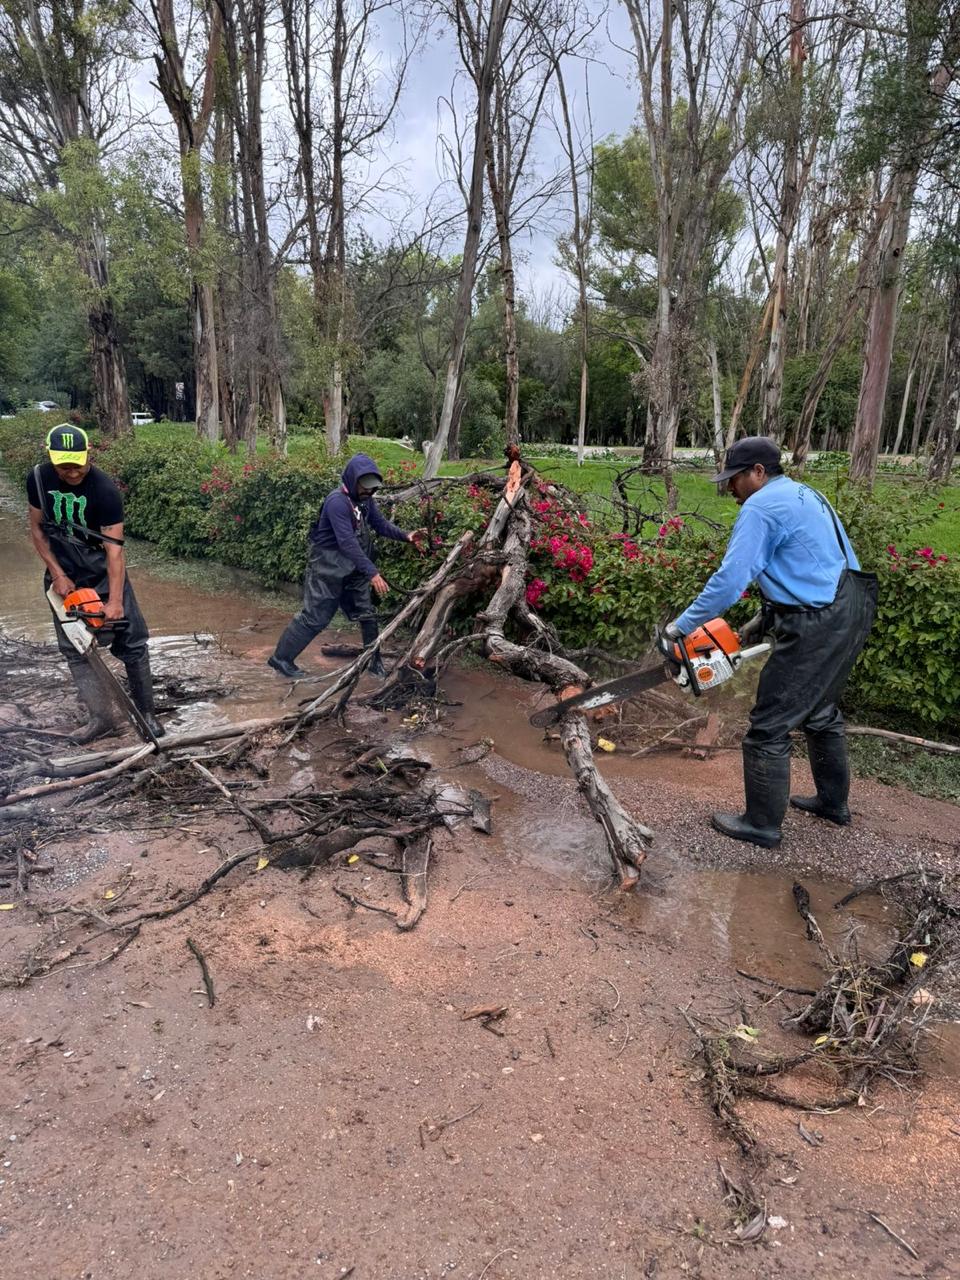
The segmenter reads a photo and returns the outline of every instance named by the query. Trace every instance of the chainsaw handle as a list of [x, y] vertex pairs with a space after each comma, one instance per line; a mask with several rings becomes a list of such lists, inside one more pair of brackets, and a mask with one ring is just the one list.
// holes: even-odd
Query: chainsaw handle
[[702, 691], [697, 680], [691, 659], [686, 646], [685, 637], [681, 636], [677, 643], [677, 647], [680, 653], [680, 660], [682, 668], [686, 673], [691, 691], [695, 697], [701, 696]]

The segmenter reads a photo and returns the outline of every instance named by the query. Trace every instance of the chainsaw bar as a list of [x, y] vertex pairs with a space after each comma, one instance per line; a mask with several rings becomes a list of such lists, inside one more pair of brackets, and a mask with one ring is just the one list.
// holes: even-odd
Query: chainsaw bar
[[674, 678], [676, 670], [673, 664], [664, 663], [660, 665], [597, 685], [586, 691], [543, 708], [529, 718], [529, 722], [535, 727], [546, 728], [556, 723], [565, 715], [571, 712], [585, 713], [612, 704], [627, 700]]
[[127, 716], [145, 742], [149, 742], [159, 749], [161, 745], [133, 700], [107, 666], [94, 644], [85, 654], [85, 659], [104, 691], [119, 707]]

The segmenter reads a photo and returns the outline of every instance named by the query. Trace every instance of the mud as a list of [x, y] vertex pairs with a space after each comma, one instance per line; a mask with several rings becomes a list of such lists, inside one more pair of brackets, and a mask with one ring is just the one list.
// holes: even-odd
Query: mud
[[[732, 752], [705, 761], [614, 755], [601, 764], [617, 793], [658, 835], [636, 894], [610, 893], [601, 835], [578, 800], [559, 749], [526, 723], [539, 695], [526, 685], [474, 668], [446, 679], [442, 729], [366, 712], [296, 744], [271, 782], [289, 789], [334, 778], [345, 735], [398, 734], [454, 785], [480, 788], [494, 801], [492, 837], [461, 828], [436, 838], [427, 912], [414, 934], [399, 934], [390, 919], [350, 907], [331, 890], [336, 883], [382, 905], [399, 903], [396, 876], [346, 861], [313, 876], [241, 867], [181, 917], [146, 926], [139, 940], [106, 965], [97, 942], [52, 976], [0, 993], [0, 1057], [7, 1082], [0, 1105], [0, 1277], [50, 1280], [368, 1278], [372, 1280], [668, 1277], [944, 1277], [960, 1274], [960, 1051], [953, 1027], [941, 1026], [927, 1055], [924, 1087], [882, 1085], [869, 1107], [814, 1117], [755, 1102], [743, 1107], [769, 1158], [747, 1167], [711, 1115], [681, 1007], [730, 1025], [747, 1020], [779, 1044], [778, 1018], [795, 999], [739, 975], [738, 970], [796, 987], [816, 985], [821, 973], [789, 894], [794, 876], [803, 875], [821, 924], [836, 943], [855, 925], [863, 952], [882, 951], [891, 936], [890, 910], [872, 898], [839, 913], [832, 906], [849, 884], [923, 860], [955, 872], [960, 862], [960, 809], [858, 781], [848, 831], [791, 815], [780, 851], [748, 850], [709, 832], [709, 810], [739, 804], [739, 762]], [[177, 713], [184, 726], [267, 713], [308, 693], [277, 681], [262, 663], [288, 611], [229, 589], [212, 594], [143, 566], [132, 575], [152, 629], [156, 670], [222, 676], [238, 693]], [[45, 850], [56, 871], [33, 890], [38, 904], [102, 903], [119, 892], [131, 909], [172, 900], [253, 839], [233, 816], [170, 803], [122, 831], [85, 829]], [[49, 622], [34, 563], [6, 512], [0, 514], [0, 571], [11, 571], [8, 624], [43, 639]], [[775, 1221], [758, 1246], [736, 1243], [717, 1168], [751, 1179]], [[0, 917], [0, 972], [8, 976], [39, 937], [37, 917], [22, 903]], [[461, 1011], [490, 1001], [508, 1005], [506, 1017], [490, 1030]], [[456, 768], [456, 749], [488, 737], [496, 747], [480, 764]], [[187, 937], [205, 953], [217, 996], [209, 1008]], [[873, 1211], [918, 1251], [918, 1262], [868, 1216]], [[337, 665], [311, 653], [305, 661], [320, 673]], [[66, 696], [58, 713], [65, 724], [74, 712]], [[823, 1144], [804, 1141], [797, 1120]]]

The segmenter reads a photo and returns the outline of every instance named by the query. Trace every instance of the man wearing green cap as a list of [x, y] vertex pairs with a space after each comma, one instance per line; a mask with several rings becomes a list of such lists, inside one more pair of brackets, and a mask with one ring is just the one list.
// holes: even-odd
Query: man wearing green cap
[[[45, 566], [44, 586], [64, 597], [77, 588], [94, 588], [104, 601], [105, 622], [124, 622], [111, 632], [111, 652], [125, 665], [131, 697], [156, 737], [165, 732], [155, 717], [151, 672], [147, 644], [149, 633], [126, 573], [123, 540], [123, 500], [113, 480], [89, 461], [89, 442], [83, 429], [63, 423], [49, 431], [46, 442], [49, 461], [34, 468], [27, 480], [31, 542]], [[114, 717], [91, 670], [66, 637], [57, 618], [53, 616], [58, 645], [89, 714], [88, 724], [73, 736], [78, 742], [87, 742], [117, 730]]]

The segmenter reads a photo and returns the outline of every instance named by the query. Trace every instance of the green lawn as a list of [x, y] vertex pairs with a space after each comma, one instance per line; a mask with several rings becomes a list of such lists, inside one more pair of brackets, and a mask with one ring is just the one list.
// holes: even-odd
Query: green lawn
[[[573, 459], [552, 457], [536, 458], [533, 446], [530, 455], [541, 474], [585, 495], [585, 506], [596, 509], [603, 499], [611, 497], [615, 474], [629, 465], [629, 460], [588, 460], [579, 468]], [[953, 484], [923, 503], [930, 513], [930, 522], [915, 533], [915, 546], [930, 545], [939, 553], [960, 557], [960, 485]], [[737, 511], [733, 498], [718, 493], [706, 474], [677, 473], [681, 512], [695, 512], [723, 524], [731, 524]], [[373, 456], [381, 468], [398, 467], [404, 462], [415, 462], [418, 470], [422, 469], [424, 455], [404, 448], [393, 441], [353, 436], [349, 437], [349, 452], [363, 451]], [[137, 429], [138, 437], [152, 440], [162, 447], [195, 438], [193, 424], [150, 424]], [[664, 506], [664, 485], [636, 476], [629, 482], [630, 497], [645, 511], [656, 513]], [[290, 455], [323, 455], [323, 436], [316, 432], [290, 436], [289, 449]], [[442, 464], [441, 474], [462, 474], [469, 471], [500, 465], [499, 460], [473, 460]], [[835, 475], [811, 473], [810, 481], [832, 498], [835, 490]], [[916, 482], [908, 479], [898, 483], [883, 476], [878, 482], [878, 492]], [[267, 452], [267, 442], [258, 443], [258, 453]]]

